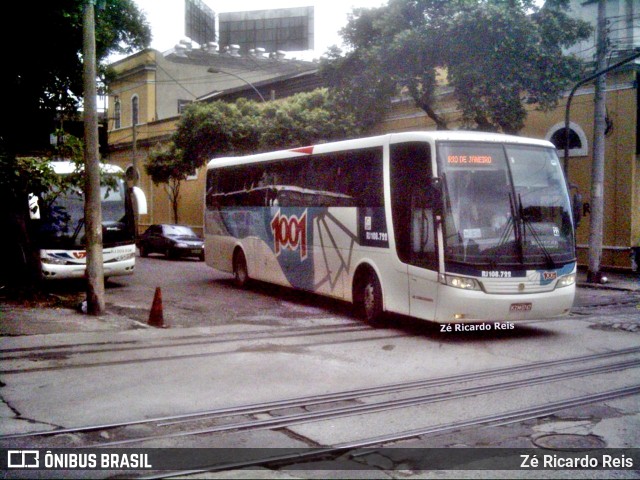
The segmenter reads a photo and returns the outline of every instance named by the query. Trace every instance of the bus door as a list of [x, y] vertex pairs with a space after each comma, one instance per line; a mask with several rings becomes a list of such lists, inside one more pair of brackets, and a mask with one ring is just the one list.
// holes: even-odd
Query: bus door
[[423, 319], [435, 319], [436, 297], [438, 289], [438, 263], [436, 235], [435, 210], [438, 194], [433, 186], [431, 162], [432, 158], [430, 144], [422, 142], [409, 142], [405, 143], [392, 144], [390, 150], [390, 169], [392, 214], [396, 251], [399, 260], [405, 270], [406, 286], [405, 293], [408, 298], [408, 314]]
[[416, 187], [411, 196], [410, 253], [410, 261], [408, 266], [409, 284], [410, 315], [418, 318], [431, 319], [435, 318], [436, 298], [438, 287], [438, 276], [436, 230], [434, 210], [429, 192], [422, 187]]

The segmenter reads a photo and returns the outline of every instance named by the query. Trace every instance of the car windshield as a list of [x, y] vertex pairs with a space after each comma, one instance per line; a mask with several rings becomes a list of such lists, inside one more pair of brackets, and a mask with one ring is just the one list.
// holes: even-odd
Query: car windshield
[[191, 228], [185, 226], [173, 225], [167, 225], [163, 227], [164, 234], [168, 236], [183, 237], [192, 237], [197, 238], [197, 236]]
[[569, 201], [559, 161], [555, 149], [533, 146], [488, 144], [444, 143], [439, 145], [439, 157], [447, 194], [445, 206], [445, 261], [478, 265], [504, 266], [513, 265], [543, 266], [558, 263], [573, 261], [573, 232]]

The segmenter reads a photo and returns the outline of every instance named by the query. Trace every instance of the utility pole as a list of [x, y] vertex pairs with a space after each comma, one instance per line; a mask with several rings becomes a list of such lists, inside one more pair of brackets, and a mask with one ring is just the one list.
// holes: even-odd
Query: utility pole
[[[594, 128], [591, 197], [591, 214], [589, 244], [589, 254], [587, 282], [600, 283], [602, 279], [602, 274], [600, 270], [603, 244], [604, 206], [604, 182], [605, 148], [606, 108], [606, 74], [598, 76], [595, 83], [594, 112]], [[602, 71], [606, 69], [606, 0], [598, 0], [596, 71]]]
[[100, 177], [100, 165], [98, 155], [98, 133], [97, 110], [95, 31], [94, 0], [85, 0], [83, 24], [83, 41], [84, 131], [85, 219], [86, 245], [87, 309], [89, 314], [99, 316], [105, 312], [104, 286], [102, 223]]

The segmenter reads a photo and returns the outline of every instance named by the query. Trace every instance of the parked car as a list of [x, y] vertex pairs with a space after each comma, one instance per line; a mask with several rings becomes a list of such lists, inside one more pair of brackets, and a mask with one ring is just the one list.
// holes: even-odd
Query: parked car
[[204, 243], [202, 239], [198, 237], [190, 227], [180, 225], [164, 224], [151, 225], [138, 239], [137, 244], [141, 257], [146, 257], [151, 253], [158, 253], [163, 254], [169, 258], [186, 257], [198, 257], [202, 262], [204, 259]]

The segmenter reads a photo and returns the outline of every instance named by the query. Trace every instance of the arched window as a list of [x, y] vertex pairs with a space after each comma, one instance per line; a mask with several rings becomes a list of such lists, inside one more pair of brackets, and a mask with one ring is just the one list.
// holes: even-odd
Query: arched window
[[117, 129], [121, 128], [121, 103], [119, 99], [120, 98], [116, 98], [114, 102], [114, 128]]
[[139, 122], [139, 99], [138, 95], [133, 95], [131, 99], [131, 109], [132, 125], [137, 125]]
[[[570, 122], [568, 139], [569, 145], [569, 157], [586, 156], [589, 154], [587, 138], [581, 127], [577, 123]], [[563, 156], [566, 143], [565, 123], [561, 122], [554, 125], [547, 133], [545, 138], [553, 143], [556, 147], [561, 157]]]

